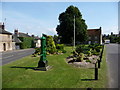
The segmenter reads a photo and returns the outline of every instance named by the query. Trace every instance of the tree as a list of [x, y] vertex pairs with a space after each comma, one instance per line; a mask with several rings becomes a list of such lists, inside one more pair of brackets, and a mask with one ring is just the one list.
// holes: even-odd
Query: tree
[[82, 15], [78, 8], [71, 5], [71, 6], [68, 7], [65, 12], [61, 13], [59, 16], [59, 23], [61, 24], [57, 25], [57, 26], [56, 30], [58, 35], [61, 37], [61, 43], [69, 44], [72, 43], [74, 35], [73, 32], [74, 34], [74, 15], [75, 17], [75, 27], [76, 41], [81, 42], [82, 42], [86, 41], [87, 37], [87, 26], [84, 19], [82, 19]]
[[55, 36], [54, 34], [53, 39], [56, 45], [58, 42], [59, 38], [56, 34]]

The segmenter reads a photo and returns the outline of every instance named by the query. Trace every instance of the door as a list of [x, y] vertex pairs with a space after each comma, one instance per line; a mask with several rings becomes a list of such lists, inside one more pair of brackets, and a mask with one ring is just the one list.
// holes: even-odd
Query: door
[[6, 51], [6, 45], [7, 44], [3, 43], [3, 50]]

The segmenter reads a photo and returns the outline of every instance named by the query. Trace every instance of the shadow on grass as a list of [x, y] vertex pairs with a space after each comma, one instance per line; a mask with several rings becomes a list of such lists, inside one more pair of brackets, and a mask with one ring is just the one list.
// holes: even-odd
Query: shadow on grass
[[13, 66], [9, 68], [19, 68], [26, 69], [30, 69], [38, 71], [46, 71], [46, 69], [44, 68], [30, 67], [21, 67], [17, 66]]
[[81, 79], [81, 81], [95, 81], [95, 79]]
[[17, 66], [13, 66], [9, 68], [18, 68], [29, 69], [35, 69], [37, 67], [21, 67]]

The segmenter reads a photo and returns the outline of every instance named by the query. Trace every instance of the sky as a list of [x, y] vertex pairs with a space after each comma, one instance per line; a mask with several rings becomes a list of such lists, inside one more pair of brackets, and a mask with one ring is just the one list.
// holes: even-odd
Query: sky
[[19, 31], [20, 32], [32, 34], [36, 35], [41, 36], [42, 33], [44, 33], [48, 35], [57, 35], [56, 28], [59, 23], [59, 22], [58, 18], [60, 13], [64, 12], [68, 6], [72, 5], [78, 7], [82, 15], [82, 18], [86, 20], [85, 21], [88, 27], [88, 29], [94, 29], [102, 27], [102, 34], [109, 34], [112, 32], [116, 34], [117, 32], [118, 34], [118, 2], [2, 2], [0, 6], [1, 7], [0, 11], [0, 15], [2, 15], [2, 17], [0, 17], [0, 22], [4, 22], [6, 27], [6, 30], [13, 33], [14, 31], [14, 29], [18, 29]]

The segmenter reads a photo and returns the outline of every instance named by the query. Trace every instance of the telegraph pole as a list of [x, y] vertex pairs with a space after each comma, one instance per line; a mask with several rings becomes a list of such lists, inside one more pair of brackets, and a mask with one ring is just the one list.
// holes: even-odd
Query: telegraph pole
[[75, 49], [75, 14], [74, 16], [74, 51]]

